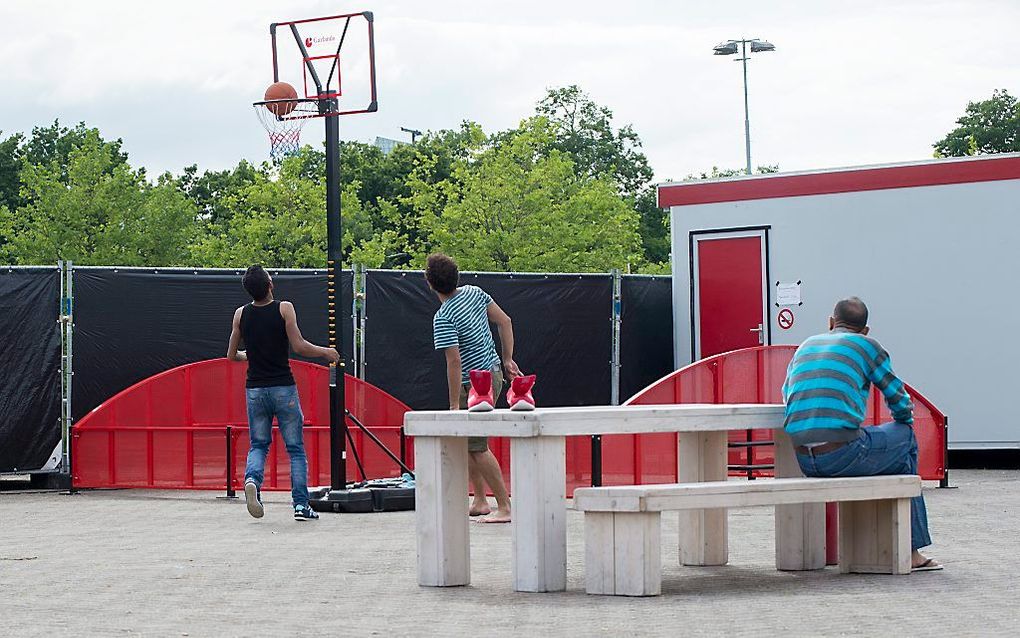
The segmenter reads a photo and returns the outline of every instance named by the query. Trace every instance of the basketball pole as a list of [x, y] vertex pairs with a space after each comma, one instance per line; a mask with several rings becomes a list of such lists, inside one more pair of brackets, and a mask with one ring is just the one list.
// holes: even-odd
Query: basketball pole
[[347, 486], [346, 477], [346, 443], [347, 435], [345, 401], [345, 367], [337, 331], [337, 309], [342, 307], [342, 286], [340, 286], [342, 269], [342, 236], [339, 125], [337, 97], [333, 96], [319, 101], [319, 111], [325, 115], [326, 188], [327, 240], [327, 286], [328, 334], [329, 346], [341, 353], [341, 360], [330, 368], [329, 409], [330, 427], [330, 478], [332, 490], [345, 490]]

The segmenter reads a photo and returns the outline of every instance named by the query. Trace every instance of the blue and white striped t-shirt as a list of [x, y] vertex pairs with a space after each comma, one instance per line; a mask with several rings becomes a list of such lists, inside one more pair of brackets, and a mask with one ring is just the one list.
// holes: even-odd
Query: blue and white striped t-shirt
[[864, 419], [871, 383], [880, 390], [895, 421], [906, 424], [913, 424], [912, 403], [903, 383], [893, 372], [888, 352], [872, 337], [837, 329], [831, 333], [810, 337], [797, 350], [789, 366], [783, 392], [786, 405], [785, 429], [796, 445], [845, 441], [855, 438]]
[[469, 285], [458, 288], [454, 295], [442, 303], [434, 318], [434, 346], [436, 350], [457, 346], [460, 350], [462, 382], [468, 383], [470, 370], [492, 370], [500, 363], [496, 350], [487, 315], [487, 307], [493, 300], [488, 294], [478, 287]]

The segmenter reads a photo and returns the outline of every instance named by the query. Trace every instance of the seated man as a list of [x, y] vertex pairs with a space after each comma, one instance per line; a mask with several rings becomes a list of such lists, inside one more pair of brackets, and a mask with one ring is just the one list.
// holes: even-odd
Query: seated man
[[[805, 475], [811, 477], [839, 477], [902, 474], [917, 474], [918, 447], [913, 430], [913, 406], [903, 384], [891, 368], [889, 355], [876, 340], [868, 336], [868, 309], [859, 298], [853, 297], [838, 302], [829, 321], [829, 333], [810, 337], [797, 350], [789, 366], [783, 391], [786, 407], [785, 429], [796, 448], [798, 462]], [[912, 565], [914, 571], [942, 569], [941, 565], [917, 551], [931, 544], [923, 495], [911, 501]], [[892, 423], [862, 428], [871, 383], [881, 391], [894, 419]]]

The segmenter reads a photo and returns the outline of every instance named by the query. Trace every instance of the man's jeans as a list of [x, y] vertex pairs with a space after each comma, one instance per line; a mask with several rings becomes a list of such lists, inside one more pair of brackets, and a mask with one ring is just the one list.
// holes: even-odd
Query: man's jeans
[[[911, 426], [894, 422], [878, 426], [862, 428], [860, 437], [837, 450], [816, 456], [797, 454], [799, 464], [804, 474], [810, 477], [843, 477], [903, 474], [917, 474], [917, 442]], [[914, 550], [931, 545], [923, 496], [911, 498], [911, 545]]]
[[264, 467], [271, 440], [273, 418], [276, 417], [290, 460], [290, 476], [294, 506], [307, 506], [309, 501], [307, 482], [307, 463], [303, 439], [303, 417], [296, 385], [246, 389], [247, 409], [249, 425], [250, 445], [245, 472], [245, 480], [252, 479], [260, 489], [264, 478]]

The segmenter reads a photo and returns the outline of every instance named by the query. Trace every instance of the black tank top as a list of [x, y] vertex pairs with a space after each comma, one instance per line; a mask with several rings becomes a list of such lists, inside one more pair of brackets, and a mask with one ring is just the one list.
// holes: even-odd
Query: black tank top
[[289, 364], [289, 344], [284, 320], [280, 312], [280, 301], [274, 301], [264, 306], [246, 305], [241, 312], [240, 326], [248, 361], [246, 388], [252, 388], [295, 385], [295, 383]]

